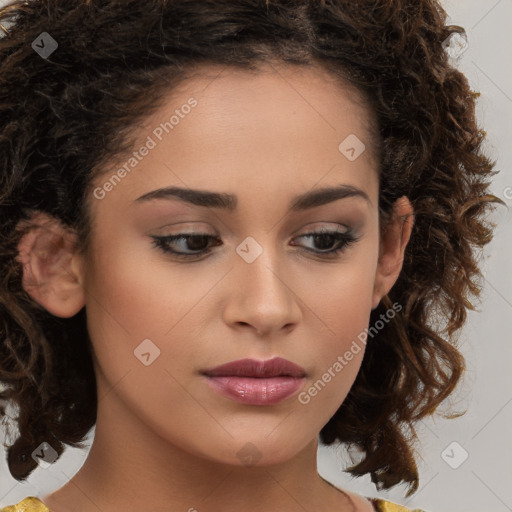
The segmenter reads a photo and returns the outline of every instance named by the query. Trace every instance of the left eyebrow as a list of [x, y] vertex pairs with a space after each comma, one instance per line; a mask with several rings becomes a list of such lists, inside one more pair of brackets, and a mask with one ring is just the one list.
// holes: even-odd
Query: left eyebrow
[[[232, 194], [182, 188], [178, 187], [166, 187], [151, 191], [137, 198], [134, 202], [144, 202], [156, 199], [175, 199], [201, 207], [213, 208], [217, 208], [232, 212], [236, 210], [238, 202], [238, 197]], [[351, 197], [359, 197], [363, 199], [371, 205], [372, 203], [366, 192], [352, 185], [343, 184], [335, 187], [330, 187], [312, 190], [293, 198], [290, 204], [291, 211], [303, 211], [327, 204], [334, 201]]]

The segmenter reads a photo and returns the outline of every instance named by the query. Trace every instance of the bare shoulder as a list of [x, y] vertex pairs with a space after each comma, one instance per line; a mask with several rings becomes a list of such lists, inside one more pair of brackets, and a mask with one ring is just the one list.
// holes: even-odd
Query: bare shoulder
[[356, 493], [345, 490], [344, 491], [351, 499], [356, 507], [356, 512], [375, 512], [375, 508], [369, 499], [363, 496]]

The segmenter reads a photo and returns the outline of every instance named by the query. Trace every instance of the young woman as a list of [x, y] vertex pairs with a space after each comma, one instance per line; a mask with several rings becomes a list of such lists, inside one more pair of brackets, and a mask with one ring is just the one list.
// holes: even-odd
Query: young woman
[[344, 443], [362, 455], [348, 471], [355, 476], [369, 474], [379, 490], [405, 482], [413, 493], [419, 484], [413, 451], [414, 423], [432, 413], [453, 391], [465, 366], [454, 340], [479, 289], [476, 250], [493, 238], [484, 216], [498, 199], [487, 192], [494, 165], [480, 151], [484, 135], [474, 120], [475, 97], [464, 76], [450, 65], [446, 41], [463, 30], [445, 25], [446, 15], [435, 0], [296, 0], [209, 0], [91, 1], [33, 0], [16, 2], [1, 11], [0, 68], [0, 376], [4, 420], [14, 419], [19, 430], [8, 446], [8, 466], [13, 477], [23, 482], [37, 466], [54, 463], [67, 445], [78, 447], [94, 425], [94, 440], [85, 464], [67, 484], [49, 495], [28, 498], [3, 510], [68, 512], [163, 510], [214, 511], [404, 511], [404, 507], [333, 486], [317, 474], [317, 443]]

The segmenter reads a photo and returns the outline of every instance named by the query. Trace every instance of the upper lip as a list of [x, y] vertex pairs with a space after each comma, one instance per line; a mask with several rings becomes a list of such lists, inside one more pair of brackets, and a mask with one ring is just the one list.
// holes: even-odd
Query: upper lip
[[259, 378], [283, 376], [288, 376], [300, 378], [305, 376], [305, 370], [296, 364], [280, 357], [277, 357], [272, 359], [264, 361], [260, 361], [253, 359], [242, 359], [223, 364], [214, 368], [205, 370], [200, 372], [208, 376], [238, 376]]

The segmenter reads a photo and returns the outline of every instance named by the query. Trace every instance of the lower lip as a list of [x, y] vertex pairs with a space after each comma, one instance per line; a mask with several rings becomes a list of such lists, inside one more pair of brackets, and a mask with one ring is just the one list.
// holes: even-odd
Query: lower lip
[[283, 401], [296, 393], [303, 385], [305, 378], [297, 378], [285, 376], [269, 378], [256, 378], [232, 376], [206, 376], [208, 385], [221, 394], [226, 397], [241, 403], [252, 405], [269, 405], [276, 404]]

